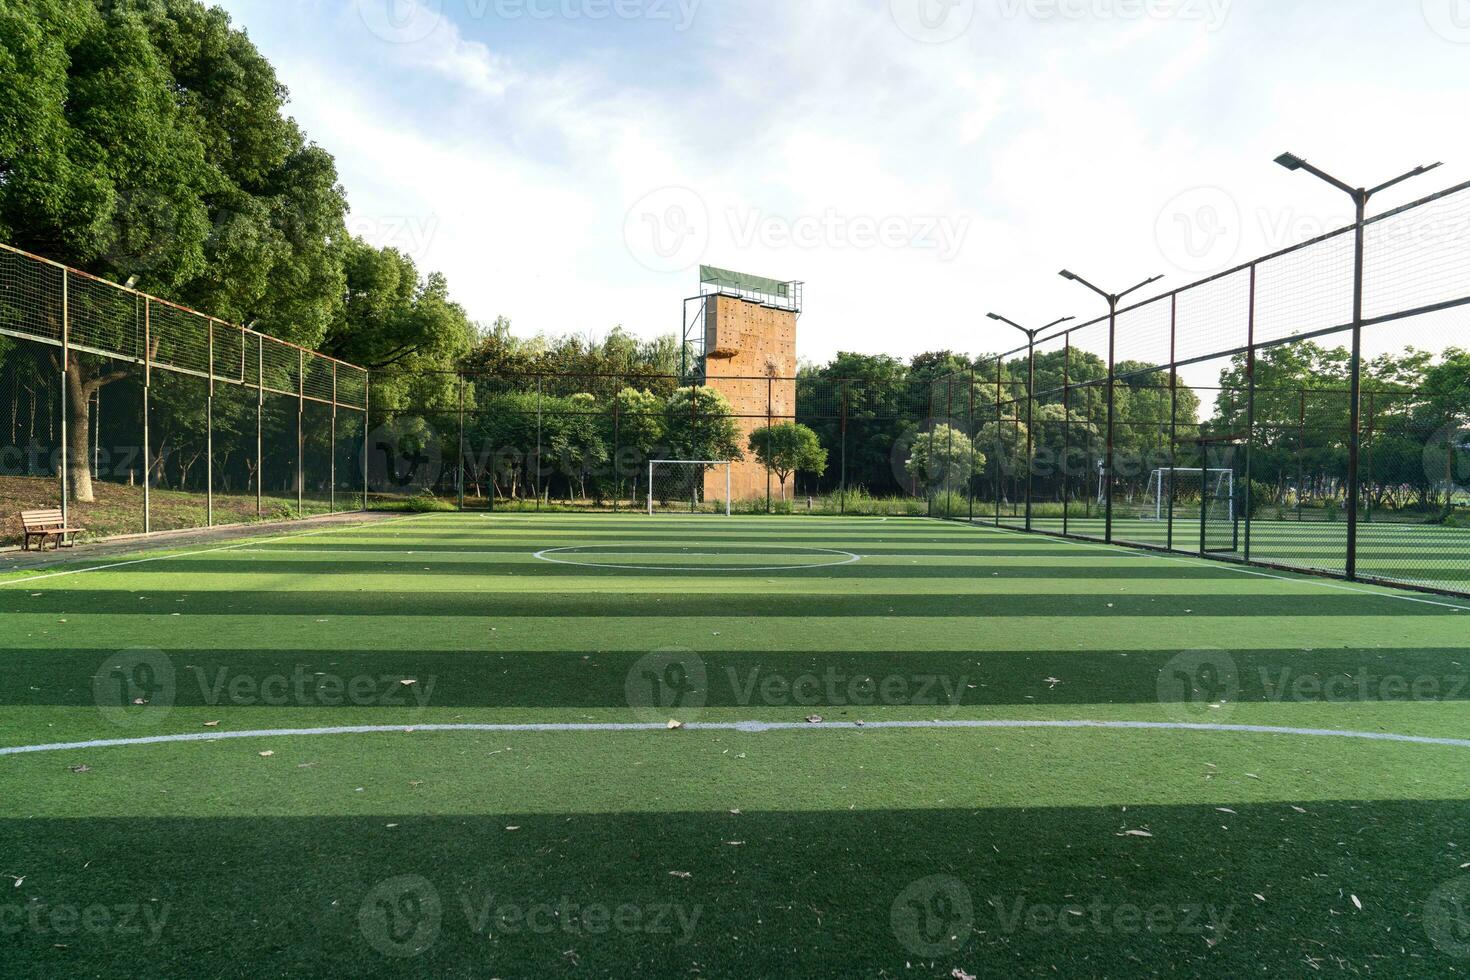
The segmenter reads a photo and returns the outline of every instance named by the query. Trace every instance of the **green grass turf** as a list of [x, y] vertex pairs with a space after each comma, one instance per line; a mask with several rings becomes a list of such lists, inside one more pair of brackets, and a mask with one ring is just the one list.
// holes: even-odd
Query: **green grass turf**
[[[1365, 523], [1360, 526], [1358, 573], [1361, 577], [1449, 591], [1470, 592], [1470, 529], [1406, 523]], [[1257, 562], [1342, 575], [1345, 565], [1347, 523], [1257, 520], [1250, 527], [1251, 558]], [[1121, 516], [1114, 523], [1115, 541], [1163, 548], [1170, 546], [1168, 523]], [[1210, 551], [1240, 557], [1246, 544], [1246, 525], [1241, 521], [1237, 537], [1226, 522], [1211, 523], [1207, 541]], [[1175, 519], [1173, 549], [1194, 554], [1200, 553], [1200, 524], [1197, 513], [1193, 520]], [[1106, 525], [1102, 519], [1078, 517], [1066, 522], [1066, 533], [1103, 539]], [[1035, 529], [1060, 534], [1065, 528], [1059, 516], [1034, 519]], [[1002, 518], [1002, 526], [1024, 529], [1024, 514]]]
[[1082, 719], [1284, 726], [1455, 738], [1470, 735], [1470, 601], [1444, 600], [981, 528], [923, 520], [431, 514], [136, 557], [158, 560], [27, 581], [46, 572], [0, 574], [4, 669], [0, 686], [0, 746], [266, 729], [386, 724], [402, 731], [124, 746], [0, 757], [0, 929], [5, 975], [845, 976], [1305, 975], [1442, 976], [1470, 973], [1470, 748], [1241, 732], [1009, 729], [425, 733], [418, 725], [477, 723], [692, 722]]

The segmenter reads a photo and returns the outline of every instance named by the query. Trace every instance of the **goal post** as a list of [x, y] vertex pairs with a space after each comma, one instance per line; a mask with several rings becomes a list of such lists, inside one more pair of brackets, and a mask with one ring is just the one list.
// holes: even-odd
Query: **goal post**
[[647, 512], [651, 517], [657, 513], [714, 513], [732, 517], [732, 463], [727, 460], [649, 460]]
[[1209, 513], [1217, 514], [1227, 520], [1235, 520], [1235, 472], [1231, 468], [1175, 467], [1154, 469], [1150, 478], [1149, 491], [1155, 520], [1163, 521], [1169, 516], [1170, 504], [1182, 494], [1191, 499], [1197, 496]]

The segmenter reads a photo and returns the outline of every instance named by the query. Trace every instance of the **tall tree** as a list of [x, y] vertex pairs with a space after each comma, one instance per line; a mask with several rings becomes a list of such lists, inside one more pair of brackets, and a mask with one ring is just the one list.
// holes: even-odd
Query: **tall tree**
[[[255, 322], [274, 335], [311, 346], [322, 339], [342, 291], [341, 258], [345, 205], [330, 155], [307, 143], [296, 123], [282, 113], [287, 95], [269, 64], [223, 12], [193, 0], [35, 0], [0, 6], [0, 68], [26, 84], [0, 86], [0, 238], [118, 282], [135, 277], [140, 288], [201, 307], [224, 319]], [[126, 374], [101, 358], [71, 358], [66, 386], [73, 447], [84, 445], [90, 423], [88, 405], [96, 393]], [[128, 329], [118, 318], [96, 317], [96, 346], [126, 351]], [[78, 501], [93, 500], [89, 461], [78, 451], [70, 462]]]
[[782, 501], [786, 499], [785, 484], [792, 474], [799, 470], [806, 470], [820, 476], [826, 471], [828, 452], [821, 445], [816, 433], [805, 425], [789, 422], [757, 428], [749, 437], [748, 445], [759, 461], [776, 475], [780, 484]]

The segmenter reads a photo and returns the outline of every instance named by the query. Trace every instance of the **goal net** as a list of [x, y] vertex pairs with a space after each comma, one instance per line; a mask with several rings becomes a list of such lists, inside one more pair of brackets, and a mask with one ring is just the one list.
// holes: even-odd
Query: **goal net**
[[1176, 516], [1191, 516], [1185, 512], [1190, 508], [1196, 508], [1206, 521], [1234, 522], [1235, 518], [1234, 470], [1222, 468], [1161, 468], [1153, 471], [1150, 482], [1149, 504], [1154, 520], [1164, 521], [1169, 517], [1172, 503]]
[[1235, 470], [1179, 467], [1175, 469], [1154, 470], [1148, 484], [1148, 501], [1154, 513], [1154, 520], [1167, 520], [1171, 503], [1177, 516], [1184, 511], [1199, 507], [1206, 520], [1235, 520]]
[[725, 461], [672, 460], [654, 460], [649, 462], [647, 510], [650, 515], [658, 513], [706, 513], [731, 515], [731, 462]]

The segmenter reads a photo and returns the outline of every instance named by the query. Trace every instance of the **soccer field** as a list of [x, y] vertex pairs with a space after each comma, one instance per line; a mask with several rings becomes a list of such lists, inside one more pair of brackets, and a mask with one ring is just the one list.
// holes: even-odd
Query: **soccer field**
[[1313, 974], [1437, 977], [1470, 973], [1470, 602], [930, 520], [428, 514], [0, 574], [4, 666], [0, 702], [0, 929], [5, 975], [919, 977]]
[[[1359, 526], [1358, 575], [1362, 578], [1395, 582], [1430, 589], [1458, 592], [1470, 591], [1470, 529], [1406, 523], [1364, 523]], [[1255, 520], [1249, 528], [1252, 561], [1343, 576], [1347, 549], [1347, 526], [1345, 522]], [[1121, 517], [1114, 521], [1115, 541], [1161, 548], [1171, 547], [1168, 522]], [[1247, 533], [1245, 521], [1239, 521], [1233, 534], [1229, 521], [1211, 523], [1207, 540], [1211, 553], [1242, 557]], [[1066, 533], [1100, 539], [1105, 537], [1105, 521], [1094, 518], [1076, 518], [1064, 524], [1060, 518], [1038, 518], [1033, 522], [1036, 530], [1057, 534]], [[1200, 522], [1196, 514], [1175, 520], [1172, 542], [1173, 550], [1200, 554]], [[1024, 528], [1024, 519], [1005, 522]]]

